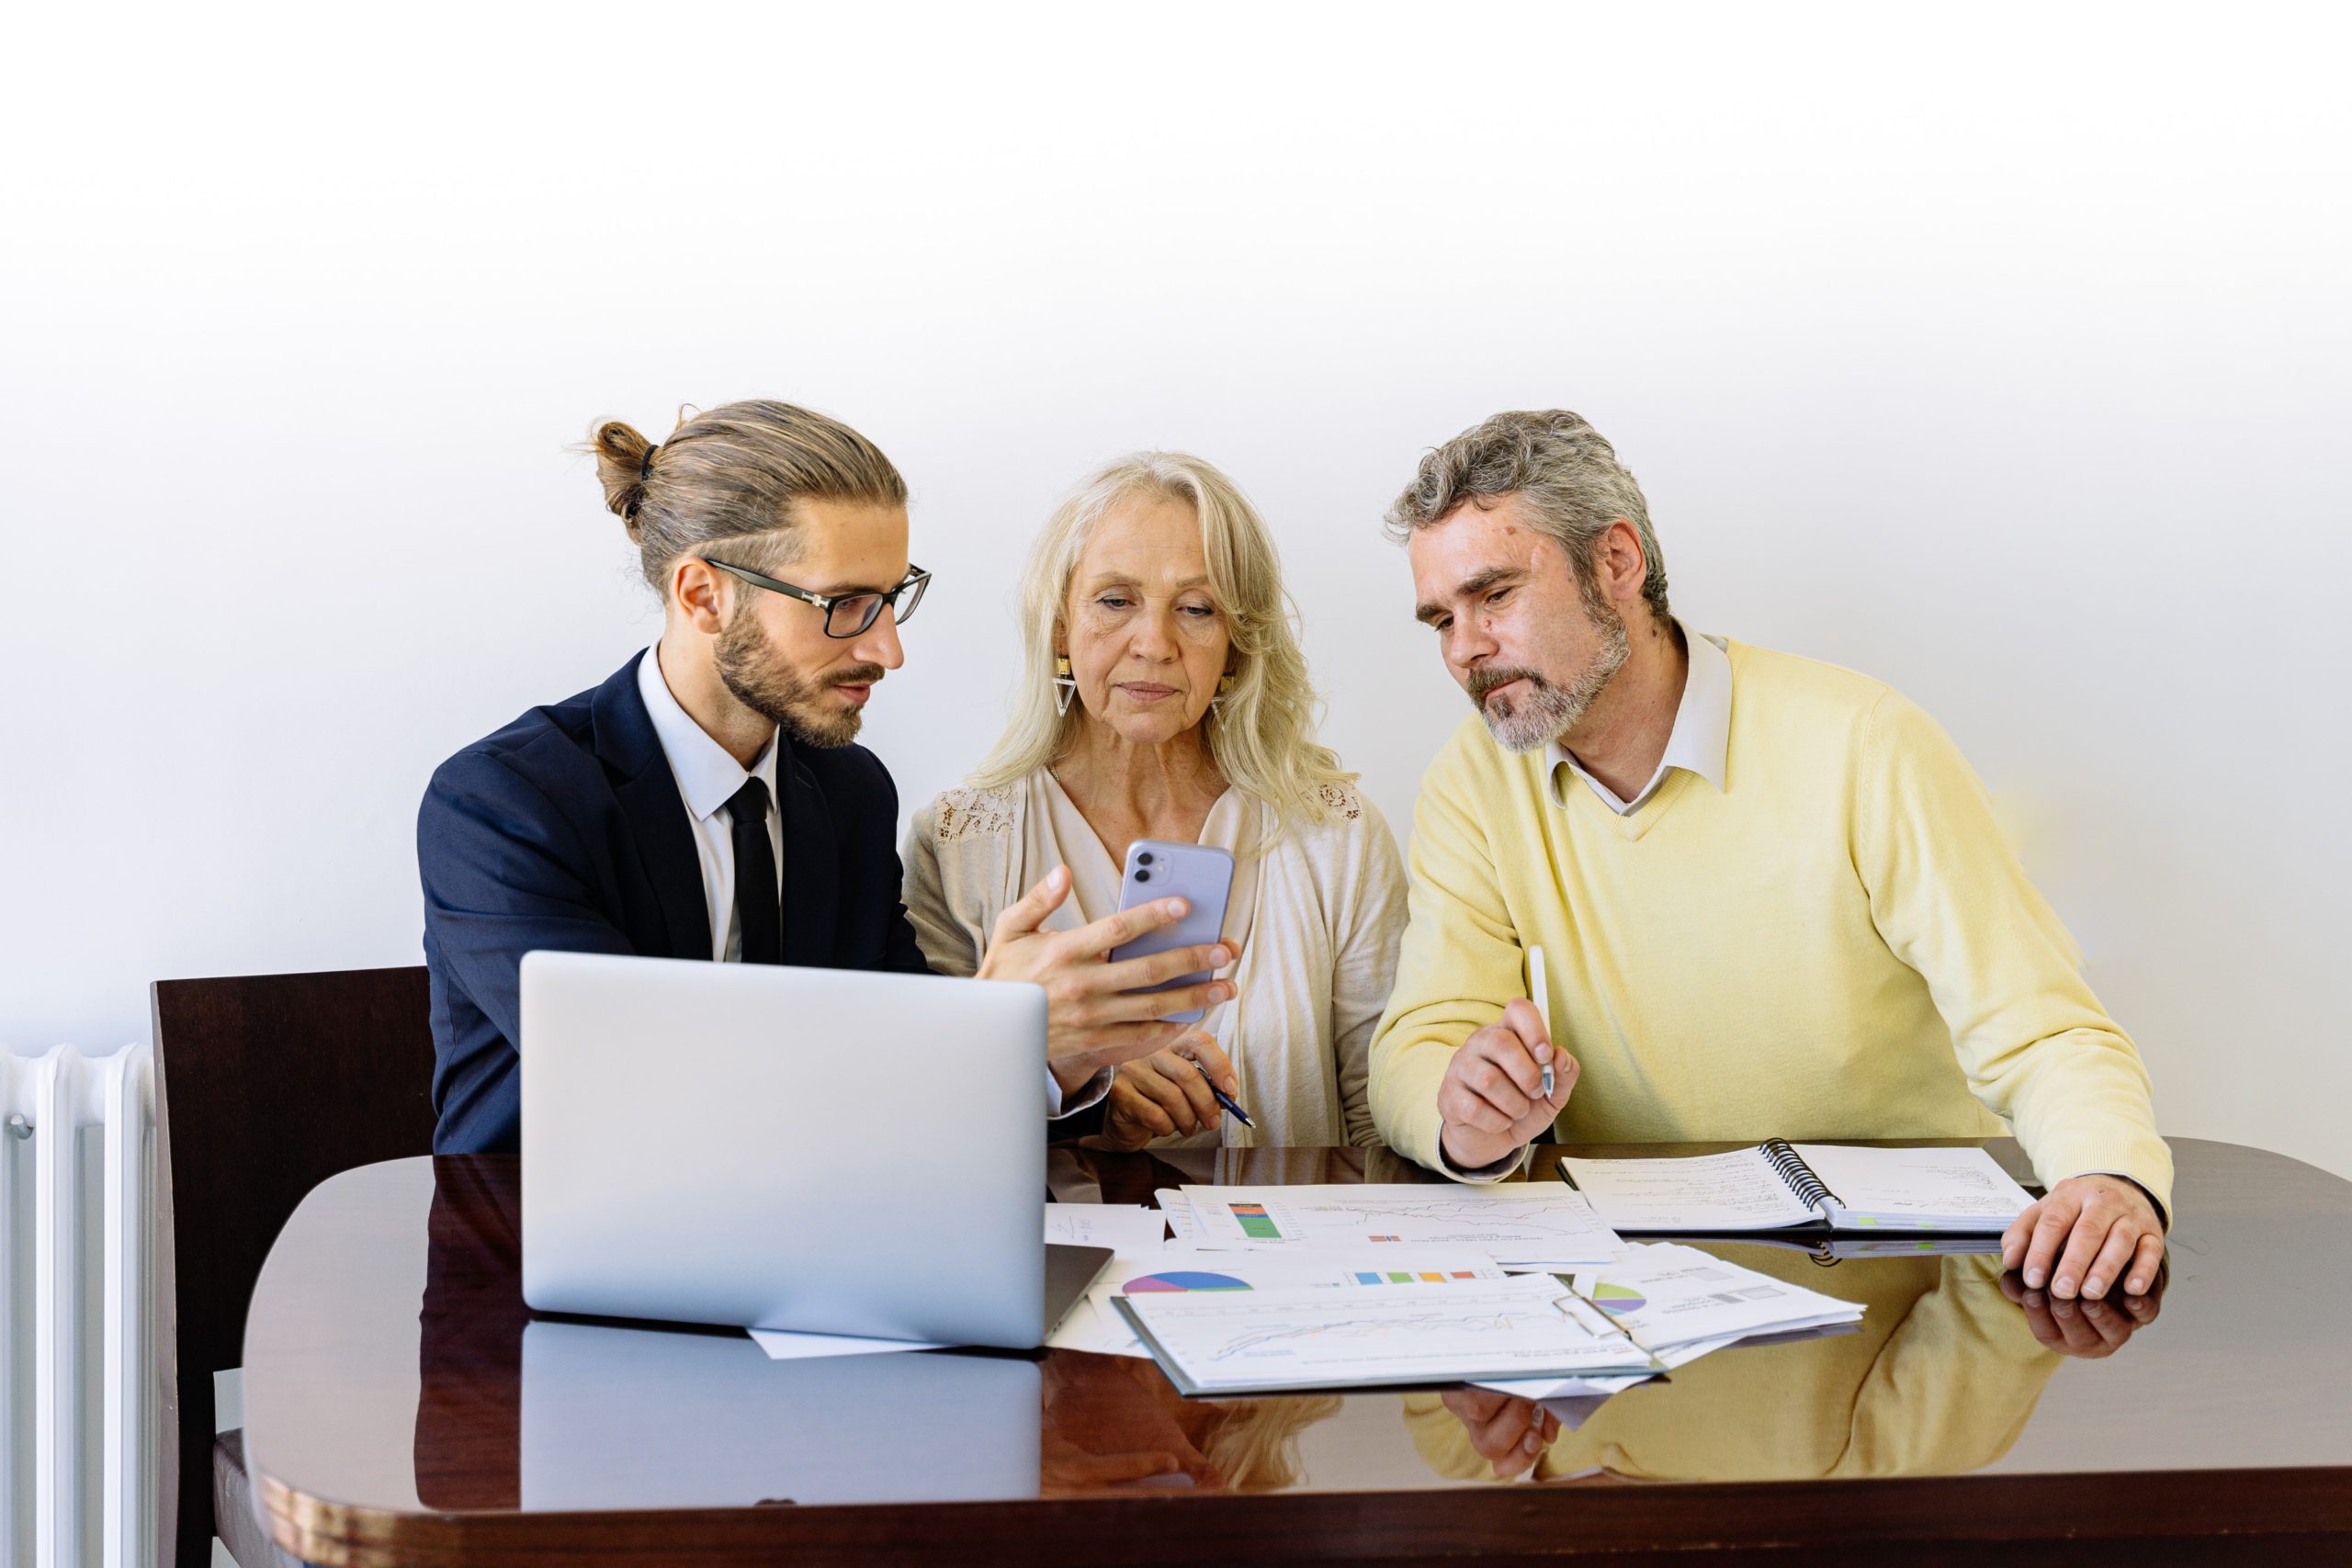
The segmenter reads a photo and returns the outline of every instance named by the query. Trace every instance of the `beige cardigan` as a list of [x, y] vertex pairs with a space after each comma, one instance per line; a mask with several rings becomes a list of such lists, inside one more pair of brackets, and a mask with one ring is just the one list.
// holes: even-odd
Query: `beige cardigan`
[[[1199, 841], [1231, 850], [1238, 864], [1224, 931], [1241, 955], [1223, 975], [1236, 985], [1237, 998], [1211, 1009], [1202, 1022], [1233, 1061], [1241, 1103], [1256, 1122], [1254, 1132], [1228, 1115], [1217, 1130], [1157, 1140], [1154, 1145], [1315, 1146], [1376, 1144], [1367, 1093], [1369, 1042], [1390, 989], [1406, 910], [1406, 882], [1391, 832], [1373, 804], [1351, 788], [1326, 791], [1327, 820], [1282, 829], [1272, 807], [1229, 790], [1213, 810]], [[1047, 771], [1041, 770], [1005, 790], [949, 789], [916, 813], [905, 848], [905, 902], [920, 943], [934, 971], [959, 976], [975, 973], [999, 913], [1058, 863], [1070, 866], [1074, 893], [1046, 923], [1064, 931], [1115, 911], [1121, 870]]]

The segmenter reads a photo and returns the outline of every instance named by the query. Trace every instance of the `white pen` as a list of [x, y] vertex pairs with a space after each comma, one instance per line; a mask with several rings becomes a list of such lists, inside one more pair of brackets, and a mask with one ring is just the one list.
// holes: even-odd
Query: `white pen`
[[[1529, 947], [1529, 984], [1531, 998], [1537, 1010], [1547, 1041], [1551, 1039], [1552, 1030], [1548, 1001], [1548, 991], [1544, 953], [1540, 946]], [[1548, 1100], [1555, 1093], [1555, 1067], [1548, 1060], [1541, 1068], [1543, 1096]], [[1557, 1049], [1555, 1042], [1553, 1046], [1555, 1055]]]

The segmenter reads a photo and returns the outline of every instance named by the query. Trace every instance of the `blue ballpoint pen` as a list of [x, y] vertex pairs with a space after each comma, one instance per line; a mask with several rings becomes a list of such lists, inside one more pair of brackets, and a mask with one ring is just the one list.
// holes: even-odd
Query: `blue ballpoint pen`
[[1240, 1121], [1245, 1127], [1254, 1128], [1254, 1123], [1249, 1115], [1238, 1103], [1211, 1083], [1211, 1092], [1222, 1108]]

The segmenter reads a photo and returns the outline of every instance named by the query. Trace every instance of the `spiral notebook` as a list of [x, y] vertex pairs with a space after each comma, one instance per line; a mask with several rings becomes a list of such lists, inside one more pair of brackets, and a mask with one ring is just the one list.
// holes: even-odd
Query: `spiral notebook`
[[1719, 1155], [1670, 1158], [1560, 1159], [1561, 1179], [1585, 1193], [1603, 1221], [1620, 1233], [1704, 1232], [1717, 1234], [1803, 1228], [1834, 1232], [1889, 1230], [1998, 1234], [2034, 1200], [1983, 1150], [1975, 1147], [1872, 1147], [1774, 1141]]

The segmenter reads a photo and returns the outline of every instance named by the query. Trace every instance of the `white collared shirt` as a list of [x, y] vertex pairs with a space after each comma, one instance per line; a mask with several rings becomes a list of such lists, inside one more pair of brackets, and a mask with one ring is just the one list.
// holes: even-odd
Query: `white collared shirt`
[[694, 835], [711, 931], [714, 961], [737, 962], [741, 955], [741, 934], [736, 916], [732, 840], [733, 815], [727, 804], [750, 777], [762, 779], [771, 801], [766, 825], [777, 870], [777, 898], [781, 899], [783, 870], [782, 812], [776, 787], [777, 746], [773, 737], [750, 769], [746, 769], [681, 707], [660, 671], [658, 643], [648, 649], [639, 667], [639, 688], [687, 812]]
[[1610, 787], [1589, 773], [1560, 739], [1550, 745], [1548, 785], [1553, 805], [1566, 807], [1564, 768], [1584, 781], [1615, 814], [1631, 815], [1656, 794], [1674, 767], [1695, 773], [1720, 791], [1724, 787], [1734, 676], [1724, 639], [1692, 633], [1678, 617], [1687, 649], [1688, 669], [1673, 727], [1658, 764], [1646, 784], [1630, 800], [1621, 799]]
[[[759, 777], [768, 787], [771, 804], [767, 825], [777, 870], [779, 902], [783, 880], [782, 802], [776, 788], [777, 746], [774, 737], [747, 771], [680, 706], [661, 671], [658, 643], [648, 649], [639, 666], [639, 689], [678, 787], [693, 829], [713, 942], [713, 961], [740, 962], [741, 934], [735, 909], [732, 816], [726, 804], [750, 777]], [[1105, 1067], [1072, 1096], [1066, 1097], [1049, 1071], [1046, 1087], [1048, 1117], [1058, 1118], [1090, 1107], [1107, 1094], [1113, 1071]]]

